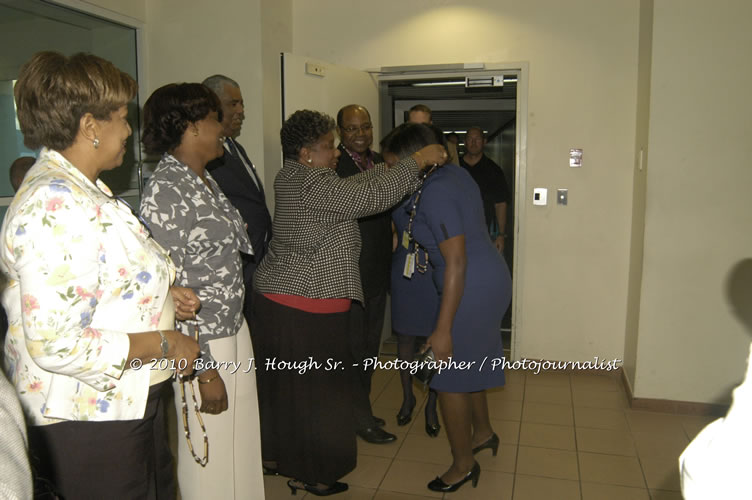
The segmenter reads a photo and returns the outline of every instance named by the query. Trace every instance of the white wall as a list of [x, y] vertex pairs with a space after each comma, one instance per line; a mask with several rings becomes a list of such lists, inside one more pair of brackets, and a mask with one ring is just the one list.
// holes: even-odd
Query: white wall
[[727, 0], [710, 3], [703, 0], [656, 0], [654, 14], [650, 130], [649, 135], [650, 165], [648, 170], [644, 258], [635, 390], [639, 396], [689, 401], [714, 402], [727, 400], [731, 387], [743, 378], [750, 336], [734, 318], [724, 296], [724, 282], [731, 266], [752, 253], [752, 212], [750, 202], [752, 143], [752, 101], [749, 95], [752, 67], [750, 59], [752, 4], [745, 0]]
[[[534, 358], [587, 360], [594, 356], [623, 358], [636, 119], [639, 2], [587, 0], [572, 1], [546, 0], [529, 1], [499, 0], [458, 1], [398, 0], [371, 1], [293, 0], [293, 45], [296, 53], [362, 69], [386, 66], [466, 62], [502, 62], [527, 61], [530, 65], [527, 164], [528, 187], [569, 188], [569, 206], [527, 207], [518, 242], [526, 258], [521, 273], [523, 314], [516, 319], [521, 328], [520, 355]], [[580, 169], [568, 169], [568, 149], [584, 148], [584, 166]]]
[[263, 97], [263, 176], [268, 209], [273, 212], [274, 204], [274, 196], [273, 183], [275, 174], [281, 169], [282, 157], [279, 133], [282, 125], [281, 102], [281, 66], [280, 53], [292, 51], [292, 0], [261, 1], [262, 42]]
[[263, 131], [261, 115], [262, 100], [261, 43], [260, 0], [224, 0], [221, 6], [216, 2], [173, 0], [151, 0], [147, 2], [146, 43], [147, 69], [146, 86], [149, 94], [162, 85], [175, 82], [199, 82], [207, 77], [217, 73], [225, 74], [240, 84], [246, 108], [246, 117], [240, 138], [241, 143], [249, 150], [249, 154], [262, 151], [262, 137]]

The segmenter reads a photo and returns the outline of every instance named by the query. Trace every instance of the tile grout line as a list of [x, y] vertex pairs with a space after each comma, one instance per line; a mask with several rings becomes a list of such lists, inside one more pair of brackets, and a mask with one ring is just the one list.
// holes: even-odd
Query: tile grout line
[[[389, 465], [386, 470], [374, 492], [373, 500], [379, 492], [387, 475], [391, 469], [400, 451], [405, 444], [411, 429], [416, 424], [415, 412], [416, 410], [420, 411], [418, 398], [416, 395], [416, 404], [413, 410], [413, 417], [408, 425], [406, 425], [406, 431], [402, 443], [400, 443], [394, 455], [391, 457]], [[384, 386], [384, 390], [379, 394], [379, 398], [386, 389], [391, 380], [389, 380]], [[423, 399], [423, 404], [425, 404], [425, 400], [429, 396], [427, 391]], [[397, 372], [391, 376], [393, 377], [399, 377], [399, 371], [395, 371]], [[413, 386], [413, 393], [415, 393], [415, 389]], [[425, 463], [423, 462], [415, 461], [418, 463]], [[443, 494], [441, 499], [443, 500], [444, 496]], [[388, 489], [383, 491], [389, 491]]]
[[575, 451], [577, 463], [578, 475], [578, 484], [580, 496], [580, 500], [584, 500], [584, 495], [583, 491], [582, 478], [579, 448], [577, 432], [577, 422], [575, 410], [573, 382], [571, 375], [568, 375], [569, 381], [569, 389], [572, 406], [571, 405], [572, 417], [572, 427], [574, 435], [575, 447]]
[[525, 374], [523, 381], [522, 400], [521, 404], [521, 408], [519, 417], [519, 421], [516, 452], [515, 455], [515, 464], [513, 473], [511, 499], [513, 500], [516, 484], [517, 471], [518, 467], [520, 445], [521, 439], [522, 421], [524, 412], [526, 392], [527, 388], [527, 374]]

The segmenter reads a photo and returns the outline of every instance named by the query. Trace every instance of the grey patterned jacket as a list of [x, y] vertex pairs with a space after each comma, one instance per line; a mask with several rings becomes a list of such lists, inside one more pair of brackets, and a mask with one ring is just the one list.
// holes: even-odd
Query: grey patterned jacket
[[254, 287], [261, 293], [297, 295], [309, 298], [348, 298], [363, 301], [358, 262], [361, 242], [356, 219], [387, 210], [420, 185], [418, 164], [410, 156], [389, 170], [383, 163], [360, 174], [341, 179], [334, 170], [326, 168], [312, 168], [287, 158], [274, 183], [275, 195], [275, 209], [272, 231], [273, 236], [267, 254], [256, 271]]
[[[176, 267], [176, 285], [192, 288], [202, 302], [198, 316], [199, 340], [205, 367], [207, 361], [213, 360], [207, 341], [235, 335], [242, 325], [243, 318], [242, 311], [244, 292], [242, 265], [239, 252], [253, 253], [242, 218], [207, 171], [206, 177], [214, 192], [210, 191], [194, 171], [167, 153], [158, 164], [144, 191], [139, 210], [152, 231], [154, 237], [164, 248], [168, 249]], [[193, 321], [178, 323], [184, 334], [193, 336]]]

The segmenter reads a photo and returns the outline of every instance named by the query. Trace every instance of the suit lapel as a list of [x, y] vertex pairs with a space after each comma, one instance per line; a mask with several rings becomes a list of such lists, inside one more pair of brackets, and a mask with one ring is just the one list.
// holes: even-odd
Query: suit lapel
[[[242, 181], [247, 184], [247, 187], [258, 191], [263, 199], [265, 200], [265, 195], [262, 183], [253, 164], [246, 154], [244, 149], [238, 142], [234, 141], [230, 142], [228, 139], [228, 147], [230, 151], [225, 150], [225, 156], [230, 158], [232, 164]], [[249, 175], [248, 170], [243, 162], [243, 158], [248, 163], [255, 178], [256, 182], [248, 177]], [[234, 144], [237, 156], [233, 155], [231, 151], [233, 150], [232, 144]]]

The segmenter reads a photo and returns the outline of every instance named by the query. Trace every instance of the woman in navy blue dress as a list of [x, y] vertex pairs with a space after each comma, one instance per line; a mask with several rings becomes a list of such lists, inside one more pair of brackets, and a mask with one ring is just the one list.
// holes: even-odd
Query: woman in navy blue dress
[[[428, 484], [430, 490], [447, 492], [455, 491], [467, 481], [477, 484], [480, 468], [472, 455], [488, 447], [497, 454], [499, 441], [490, 424], [485, 390], [504, 385], [504, 373], [500, 367], [493, 368], [492, 360], [503, 356], [500, 329], [502, 317], [511, 299], [511, 278], [507, 267], [490, 240], [486, 229], [480, 192], [473, 178], [459, 166], [447, 165], [435, 170], [407, 203], [412, 207], [408, 227], [409, 252], [413, 252], [415, 263], [406, 265], [417, 273], [427, 267], [431, 268], [434, 283], [440, 299], [439, 311], [427, 344], [432, 348], [437, 360], [453, 363], [452, 368], [442, 370], [434, 376], [430, 387], [437, 390], [448, 438], [452, 449], [453, 463], [445, 473]], [[390, 163], [415, 151], [428, 144], [443, 143], [443, 135], [437, 127], [415, 124], [403, 124], [392, 132], [384, 142], [384, 158]]]

